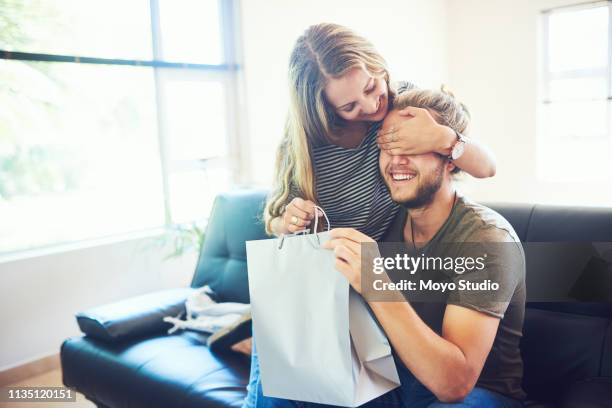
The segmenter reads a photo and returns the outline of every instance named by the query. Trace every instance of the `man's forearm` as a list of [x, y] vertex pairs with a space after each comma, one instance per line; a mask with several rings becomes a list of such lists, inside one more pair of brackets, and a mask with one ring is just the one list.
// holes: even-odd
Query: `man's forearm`
[[422, 384], [435, 394], [440, 401], [447, 402], [463, 399], [472, 389], [478, 374], [470, 372], [465, 356], [459, 347], [440, 336], [427, 326], [408, 302], [368, 302], [401, 360]]

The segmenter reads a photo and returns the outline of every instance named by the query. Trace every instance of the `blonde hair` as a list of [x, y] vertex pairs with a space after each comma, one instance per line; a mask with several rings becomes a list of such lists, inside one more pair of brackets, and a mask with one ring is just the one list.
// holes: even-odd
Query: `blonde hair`
[[[291, 195], [298, 195], [307, 200], [316, 201], [315, 179], [311, 154], [313, 145], [329, 143], [330, 136], [343, 127], [345, 123], [337, 114], [325, 97], [324, 90], [329, 78], [339, 78], [354, 67], [364, 67], [371, 75], [383, 77], [389, 87], [389, 76], [385, 61], [370, 42], [347, 28], [336, 24], [322, 23], [310, 27], [298, 39], [290, 56], [289, 71], [289, 109], [283, 137], [277, 151], [275, 169], [275, 179], [272, 191], [268, 198], [264, 213], [266, 232], [271, 234], [270, 223], [272, 219], [281, 215]], [[393, 97], [393, 91], [389, 88], [390, 99]]]
[[413, 88], [395, 97], [393, 103], [393, 109], [402, 109], [410, 106], [427, 109], [436, 113], [436, 122], [449, 127], [455, 131], [463, 134], [467, 133], [470, 120], [470, 114], [466, 105], [456, 99], [454, 95], [443, 85], [440, 90], [434, 90]]
[[[466, 105], [456, 99], [453, 93], [448, 90], [443, 84], [439, 91], [435, 90], [421, 89], [414, 88], [403, 93], [394, 98], [392, 109], [402, 109], [410, 106], [427, 109], [432, 111], [436, 114], [434, 118], [438, 124], [447, 126], [457, 132], [463, 134], [467, 133], [470, 120], [470, 114]], [[455, 174], [461, 171], [459, 167], [455, 167], [451, 173]]]

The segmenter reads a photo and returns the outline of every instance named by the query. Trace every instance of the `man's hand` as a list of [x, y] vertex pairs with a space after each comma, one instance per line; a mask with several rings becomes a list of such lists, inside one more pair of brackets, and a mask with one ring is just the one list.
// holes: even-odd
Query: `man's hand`
[[362, 249], [361, 244], [366, 242], [375, 243], [373, 239], [362, 233], [352, 228], [337, 228], [330, 231], [331, 239], [322, 245], [323, 248], [333, 250], [336, 257], [335, 268], [345, 276], [352, 287], [359, 293], [361, 293], [361, 256]]
[[252, 337], [243, 340], [231, 346], [231, 349], [236, 352], [242, 353], [247, 355], [250, 356], [252, 352]]

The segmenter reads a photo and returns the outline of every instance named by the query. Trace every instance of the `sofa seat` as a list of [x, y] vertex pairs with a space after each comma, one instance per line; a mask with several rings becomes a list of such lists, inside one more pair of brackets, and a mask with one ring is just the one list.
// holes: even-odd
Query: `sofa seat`
[[606, 378], [597, 378], [585, 380], [574, 384], [568, 391], [562, 408], [597, 408], [603, 406], [605, 400], [609, 406], [612, 406], [612, 377]]
[[127, 342], [111, 344], [86, 336], [71, 338], [63, 342], [62, 353], [63, 384], [77, 389], [100, 406], [125, 407], [240, 407], [245, 396], [249, 373], [249, 358], [236, 353], [214, 354], [205, 346], [205, 337], [193, 332], [184, 332], [172, 335], [162, 334], [144, 339], [140, 338]]

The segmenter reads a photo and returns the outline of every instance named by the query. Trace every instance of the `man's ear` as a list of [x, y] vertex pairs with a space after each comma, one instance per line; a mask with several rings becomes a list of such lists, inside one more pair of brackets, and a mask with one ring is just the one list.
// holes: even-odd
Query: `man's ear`
[[458, 167], [451, 161], [453, 160], [446, 160], [445, 168], [450, 172], [448, 173], [452, 173], [453, 170]]

